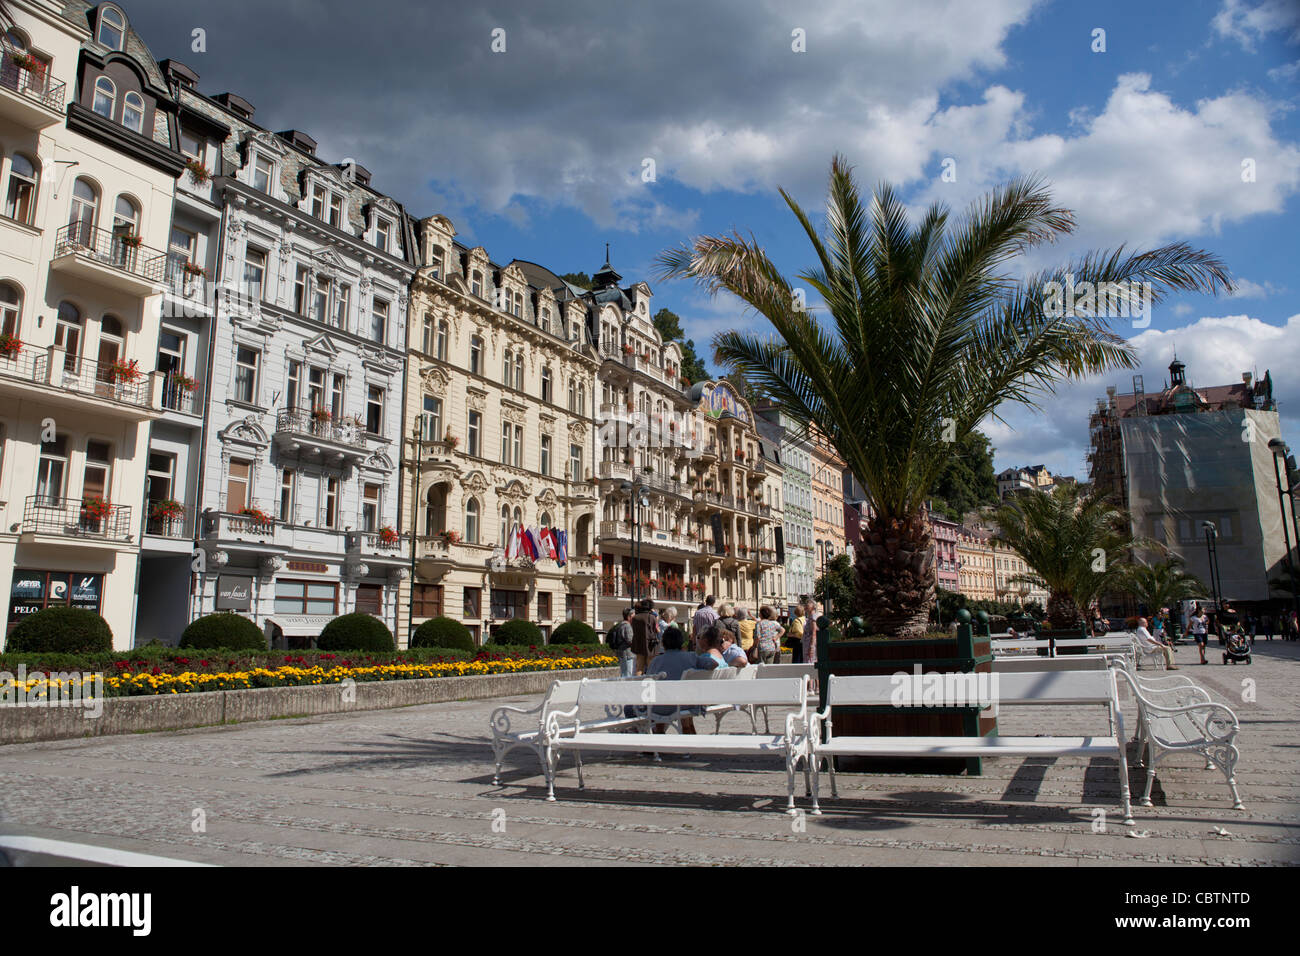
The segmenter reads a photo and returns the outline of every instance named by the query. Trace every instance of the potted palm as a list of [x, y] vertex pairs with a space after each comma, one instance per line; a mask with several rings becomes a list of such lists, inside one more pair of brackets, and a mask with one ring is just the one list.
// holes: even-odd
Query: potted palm
[[[1026, 275], [1015, 270], [1025, 254], [1074, 231], [1075, 218], [1035, 179], [1016, 179], [983, 196], [960, 221], [937, 202], [913, 225], [902, 197], [886, 184], [865, 202], [846, 160], [836, 156], [831, 165], [825, 236], [818, 235], [811, 219], [788, 193], [781, 193], [813, 249], [815, 265], [792, 280], [785, 277], [754, 239], [742, 235], [704, 236], [659, 255], [662, 278], [692, 278], [712, 294], [724, 290], [753, 308], [772, 328], [724, 332], [713, 341], [716, 360], [766, 393], [796, 426], [819, 431], [863, 484], [870, 507], [855, 555], [855, 606], [867, 634], [885, 638], [831, 643], [819, 627], [817, 656], [823, 683], [842, 660], [845, 673], [888, 673], [928, 659], [960, 660], [966, 669], [991, 667], [987, 642], [958, 647], [950, 637], [925, 639], [936, 592], [935, 546], [923, 508], [955, 446], [983, 420], [1010, 405], [1032, 405], [1061, 381], [1139, 365], [1136, 350], [1101, 318], [1075, 308], [1056, 308], [1050, 290], [1084, 282], [1108, 288], [1143, 288], [1157, 301], [1174, 289], [1215, 293], [1233, 288], [1221, 259], [1180, 242], [1145, 251], [1093, 252], [1059, 267]], [[990, 730], [957, 713], [955, 721], [912, 711], [890, 731], [977, 733]], [[836, 728], [850, 734], [881, 735], [884, 723], [836, 713]], [[795, 295], [795, 286], [811, 287], [825, 303], [830, 322], [810, 314]]]

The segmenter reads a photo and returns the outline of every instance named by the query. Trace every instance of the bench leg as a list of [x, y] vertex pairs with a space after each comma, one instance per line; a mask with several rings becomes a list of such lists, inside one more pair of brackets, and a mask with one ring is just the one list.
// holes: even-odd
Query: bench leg
[[1235, 765], [1239, 757], [1239, 752], [1234, 743], [1226, 746], [1207, 750], [1207, 758], [1224, 773], [1234, 801], [1233, 809], [1240, 810], [1245, 809], [1238, 792], [1235, 780]]
[[1151, 741], [1148, 739], [1147, 743], [1148, 749], [1147, 776], [1146, 784], [1143, 797], [1140, 802], [1142, 806], [1148, 807], [1152, 806], [1151, 795], [1156, 772], [1156, 766], [1157, 760], [1156, 755], [1152, 749]]
[[770, 734], [770, 723], [769, 710], [767, 706], [762, 706], [762, 710], [765, 723], [765, 734]]
[[787, 781], [787, 791], [788, 803], [786, 812], [791, 815], [795, 815], [797, 811], [796, 808], [794, 794], [794, 776], [796, 771], [798, 756], [787, 752], [786, 759]]
[[581, 750], [575, 750], [575, 760], [577, 771], [579, 788], [580, 790], [585, 789], [585, 782], [583, 774], [583, 767], [581, 754]]
[[546, 800], [549, 802], [555, 802], [554, 787], [554, 781], [557, 761], [555, 753], [548, 747], [545, 754], [544, 769], [547, 785], [547, 795]]
[[819, 762], [814, 756], [810, 754], [808, 760], [811, 765], [812, 787], [812, 802], [814, 815], [821, 815], [819, 803], [819, 788], [820, 784], [819, 769]]
[[493, 780], [493, 785], [500, 786], [500, 776], [502, 769], [504, 756], [506, 751], [505, 741], [497, 736], [494, 731], [493, 743], [492, 741], [495, 761], [495, 770]]
[[754, 706], [754, 705], [747, 705], [747, 713], [751, 722], [751, 733], [756, 735], [757, 733], [756, 718]]

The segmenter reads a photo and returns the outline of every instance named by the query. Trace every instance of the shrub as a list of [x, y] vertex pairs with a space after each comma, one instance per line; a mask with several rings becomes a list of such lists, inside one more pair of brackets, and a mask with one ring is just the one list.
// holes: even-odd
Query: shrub
[[263, 633], [251, 620], [236, 613], [222, 612], [200, 617], [191, 623], [182, 634], [179, 644], [181, 648], [210, 649], [223, 648], [233, 650], [250, 650], [263, 651], [269, 649]]
[[584, 622], [577, 620], [569, 620], [558, 626], [553, 632], [550, 640], [550, 644], [577, 644], [582, 645], [598, 643], [597, 635], [594, 629]]
[[493, 643], [501, 645], [513, 645], [536, 646], [545, 644], [539, 627], [530, 621], [519, 619], [514, 619], [507, 622], [500, 627], [492, 639]]
[[317, 641], [317, 647], [321, 650], [357, 650], [383, 652], [396, 650], [392, 633], [380, 619], [366, 613], [351, 613], [334, 618], [326, 625]]
[[471, 633], [465, 625], [448, 617], [436, 617], [422, 623], [415, 631], [410, 642], [410, 648], [450, 648], [473, 653], [475, 646]]
[[37, 612], [23, 619], [9, 636], [5, 650], [13, 652], [43, 652], [66, 653], [111, 652], [113, 640], [111, 630], [105, 620], [93, 611], [71, 607], [50, 607]]
[[472, 659], [475, 655], [475, 651], [451, 647], [435, 647], [415, 648], [407, 651], [402, 659], [403, 662], [418, 663], [426, 663], [432, 661], [459, 661]]

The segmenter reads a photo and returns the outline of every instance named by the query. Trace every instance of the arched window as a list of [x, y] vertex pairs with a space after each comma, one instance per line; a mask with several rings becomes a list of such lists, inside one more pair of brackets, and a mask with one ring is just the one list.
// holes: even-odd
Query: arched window
[[123, 49], [125, 28], [125, 19], [122, 13], [114, 7], [105, 5], [101, 10], [97, 41], [110, 49], [119, 51]]
[[466, 503], [465, 516], [465, 542], [477, 545], [479, 539], [480, 506], [476, 498], [472, 498]]
[[5, 212], [7, 218], [29, 225], [33, 224], [39, 175], [37, 167], [33, 161], [22, 154], [14, 154], [11, 161]]
[[545, 529], [551, 527], [551, 517], [548, 512], [543, 512], [540, 517], [540, 528]]
[[97, 378], [101, 381], [110, 382], [114, 381], [113, 368], [114, 363], [121, 359], [124, 352], [124, 338], [121, 321], [111, 315], [104, 315], [100, 324], [100, 336], [97, 369]]
[[138, 93], [132, 91], [126, 93], [124, 97], [124, 104], [122, 121], [123, 125], [143, 135], [144, 127], [145, 105], [143, 99]]
[[114, 114], [116, 90], [112, 80], [105, 76], [101, 76], [95, 81], [92, 108], [94, 112], [106, 118], [111, 120]]
[[69, 221], [70, 241], [87, 246], [93, 245], [98, 205], [98, 191], [87, 179], [79, 178], [75, 181]]
[[115, 233], [123, 233], [133, 235], [139, 235], [140, 210], [134, 200], [124, 195], [118, 195], [115, 204], [113, 229]]
[[430, 536], [442, 533], [446, 530], [446, 510], [447, 486], [444, 482], [430, 487], [426, 497], [426, 510], [425, 533]]
[[54, 344], [65, 350], [64, 366], [66, 371], [73, 372], [77, 369], [82, 330], [82, 318], [78, 309], [69, 302], [65, 301], [58, 304]]
[[15, 338], [19, 337], [22, 300], [20, 292], [13, 284], [7, 283], [0, 283], [0, 334]]

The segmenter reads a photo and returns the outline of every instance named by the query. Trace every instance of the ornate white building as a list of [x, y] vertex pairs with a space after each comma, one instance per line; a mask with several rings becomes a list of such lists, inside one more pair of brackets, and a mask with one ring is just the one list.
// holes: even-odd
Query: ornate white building
[[269, 132], [253, 123], [253, 107], [235, 93], [209, 98], [182, 84], [181, 105], [230, 130], [223, 143], [209, 140], [210, 131], [194, 123], [195, 149], [214, 164], [210, 171], [223, 218], [217, 272], [215, 345], [210, 366], [199, 536], [199, 585], [194, 598], [194, 615], [229, 609], [248, 614], [280, 646], [306, 643], [335, 615], [361, 610], [379, 616], [395, 631], [399, 621], [399, 588], [409, 571], [398, 518], [408, 284], [414, 271], [411, 223], [399, 203], [371, 188], [369, 172], [354, 163], [331, 164], [315, 156], [316, 142], [302, 131]]

